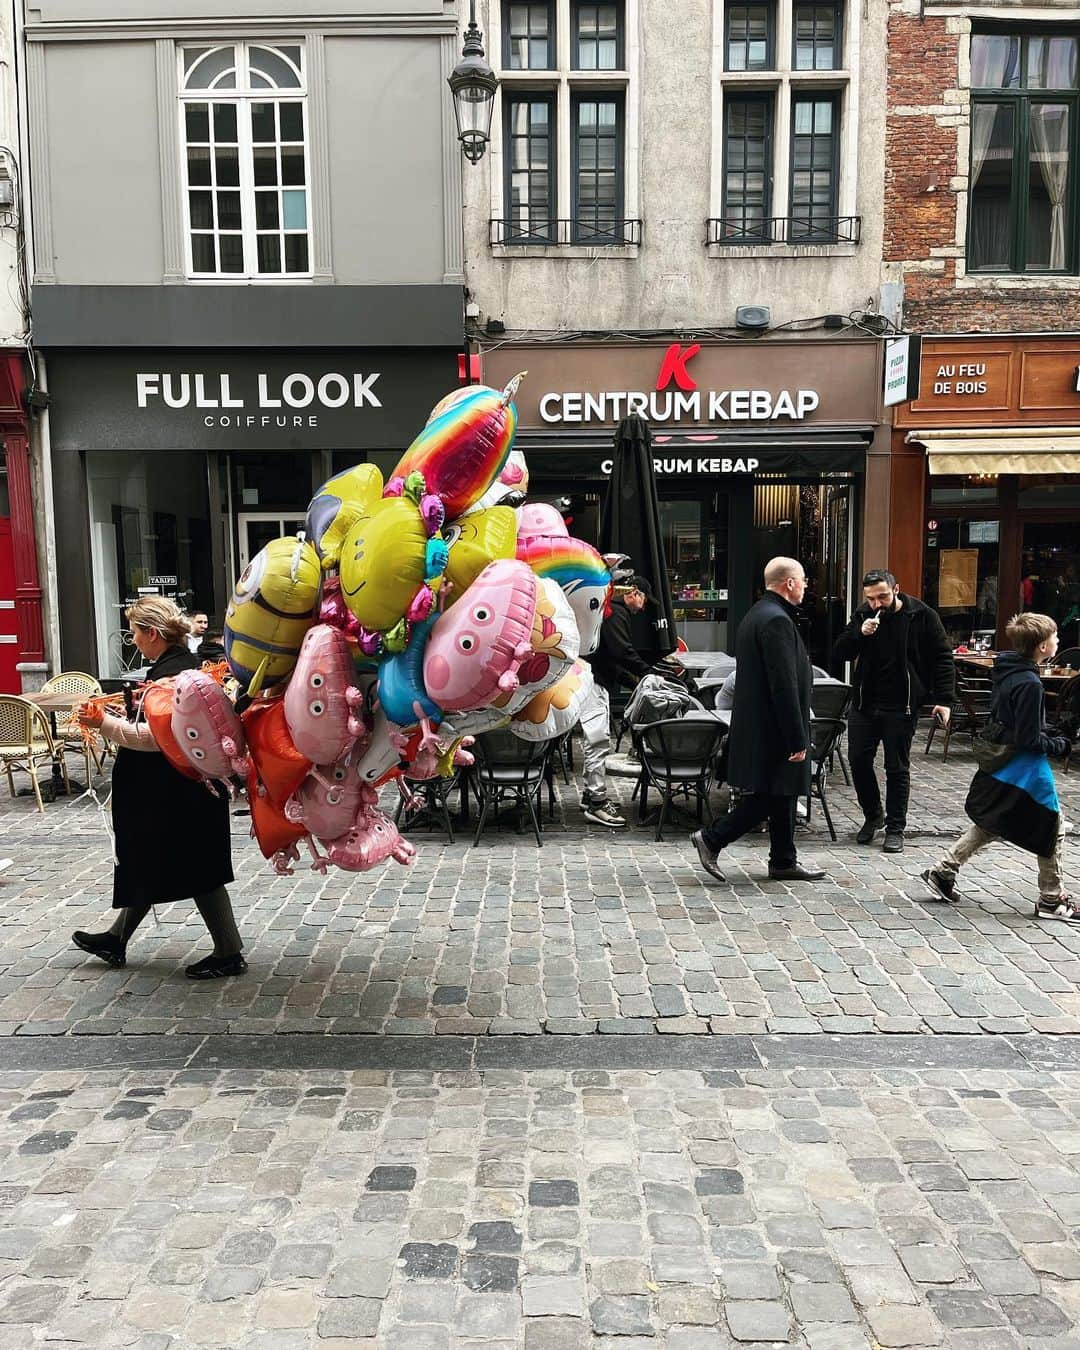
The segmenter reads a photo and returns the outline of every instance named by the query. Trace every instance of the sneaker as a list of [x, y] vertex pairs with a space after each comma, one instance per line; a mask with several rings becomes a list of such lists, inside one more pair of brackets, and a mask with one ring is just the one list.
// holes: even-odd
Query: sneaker
[[626, 822], [611, 802], [607, 800], [592, 802], [586, 800], [583, 804], [583, 810], [586, 819], [594, 823], [612, 828], [625, 828]]
[[1067, 894], [1062, 893], [1056, 900], [1045, 900], [1041, 899], [1035, 904], [1035, 917], [1073, 922], [1080, 920], [1080, 910]]
[[240, 975], [248, 971], [247, 963], [241, 954], [226, 956], [218, 956], [213, 954], [185, 968], [185, 974], [189, 979], [204, 980]]
[[126, 944], [109, 931], [96, 934], [78, 930], [72, 932], [72, 940], [78, 948], [102, 960], [111, 967], [122, 968], [126, 963]]
[[880, 814], [865, 820], [855, 837], [857, 843], [864, 845], [871, 843], [876, 833], [884, 824], [884, 815]]
[[704, 839], [702, 831], [694, 831], [690, 838], [695, 848], [702, 866], [711, 876], [720, 881], [726, 883], [726, 877], [717, 864], [717, 855], [710, 850]]
[[932, 892], [942, 900], [947, 901], [956, 900], [955, 879], [948, 874], [933, 868], [921, 872], [921, 877]]
[[885, 835], [883, 846], [883, 852], [888, 853], [898, 853], [904, 851], [904, 834], [901, 830], [887, 829]]

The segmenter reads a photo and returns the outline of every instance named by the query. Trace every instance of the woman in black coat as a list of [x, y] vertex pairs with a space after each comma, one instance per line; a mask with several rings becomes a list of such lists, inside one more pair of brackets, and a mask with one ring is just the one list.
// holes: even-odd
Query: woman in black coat
[[[228, 799], [178, 772], [156, 746], [148, 726], [137, 714], [134, 722], [103, 713], [101, 709], [85, 704], [78, 714], [81, 724], [99, 729], [104, 737], [118, 746], [112, 780], [112, 803], [116, 857], [112, 906], [118, 912], [112, 927], [103, 933], [73, 932], [74, 945], [118, 968], [126, 964], [126, 944], [154, 904], [193, 899], [214, 941], [213, 953], [185, 969], [189, 979], [208, 979], [241, 974], [247, 970], [226, 884], [233, 880]], [[125, 611], [137, 649], [150, 663], [149, 682], [200, 667], [202, 661], [186, 647], [187, 625], [173, 602], [157, 597], [143, 597]]]

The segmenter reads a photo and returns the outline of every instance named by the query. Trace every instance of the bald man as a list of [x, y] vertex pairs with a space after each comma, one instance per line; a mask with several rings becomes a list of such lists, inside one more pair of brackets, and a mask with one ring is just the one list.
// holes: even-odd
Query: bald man
[[690, 836], [704, 869], [718, 880], [726, 880], [716, 861], [720, 850], [768, 819], [770, 839], [769, 878], [783, 881], [823, 879], [825, 873], [799, 866], [795, 844], [796, 805], [799, 797], [810, 792], [810, 702], [813, 678], [812, 667], [794, 620], [806, 588], [805, 570], [797, 560], [778, 556], [770, 561], [764, 571], [765, 595], [751, 608], [739, 626], [736, 638], [736, 680], [729, 739], [727, 776], [729, 785], [742, 793], [731, 811]]

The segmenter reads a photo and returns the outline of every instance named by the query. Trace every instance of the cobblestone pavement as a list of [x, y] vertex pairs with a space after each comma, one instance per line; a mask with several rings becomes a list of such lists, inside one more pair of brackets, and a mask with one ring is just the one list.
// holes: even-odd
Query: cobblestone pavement
[[[40, 817], [27, 799], [0, 799], [0, 853], [14, 862], [0, 877], [0, 1035], [330, 1032], [428, 1034], [873, 1032], [1056, 1033], [1080, 1032], [1080, 931], [1033, 920], [1034, 870], [1030, 856], [1004, 846], [975, 861], [961, 879], [962, 905], [932, 903], [918, 875], [965, 825], [961, 804], [973, 769], [969, 754], [954, 750], [949, 762], [915, 755], [912, 817], [907, 852], [894, 858], [851, 842], [859, 818], [853, 796], [837, 774], [829, 788], [840, 840], [832, 845], [818, 814], [800, 840], [802, 855], [828, 868], [827, 884], [787, 886], [765, 880], [765, 838], [745, 840], [724, 857], [731, 885], [721, 886], [703, 874], [678, 820], [657, 845], [649, 828], [615, 833], [585, 824], [575, 786], [559, 785], [560, 802], [542, 850], [511, 830], [488, 833], [479, 847], [420, 834], [420, 858], [411, 870], [390, 865], [371, 874], [275, 877], [246, 837], [247, 820], [237, 818], [235, 903], [252, 969], [240, 980], [197, 985], [183, 979], [182, 965], [205, 951], [205, 935], [192, 906], [165, 906], [131, 944], [127, 969], [110, 971], [69, 947], [69, 932], [107, 923], [111, 865], [98, 812], [91, 802], [60, 799]], [[1080, 820], [1080, 774], [1058, 775], [1066, 815]], [[1066, 879], [1078, 888], [1078, 845], [1066, 845]], [[630, 813], [629, 784], [615, 782]]]
[[[816, 1350], [941, 1346], [964, 1350], [1076, 1350], [1080, 1298], [1080, 1074], [1032, 1067], [908, 1069], [874, 1066], [871, 1055], [863, 1067], [692, 1070], [228, 1071], [128, 1068], [5, 1073], [0, 1088], [0, 1343], [8, 1350], [90, 1347], [372, 1350], [653, 1350], [712, 1350], [782, 1344]], [[897, 1042], [865, 1036], [860, 1046], [883, 1051]]]

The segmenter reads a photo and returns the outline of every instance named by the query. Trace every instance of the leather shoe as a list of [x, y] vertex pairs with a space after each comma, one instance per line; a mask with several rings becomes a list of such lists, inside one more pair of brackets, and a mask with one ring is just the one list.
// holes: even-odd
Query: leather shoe
[[826, 871], [817, 869], [810, 869], [797, 865], [790, 868], [776, 869], [770, 866], [768, 873], [769, 879], [785, 881], [817, 881], [826, 878]]
[[185, 974], [189, 979], [204, 980], [240, 975], [248, 971], [247, 963], [240, 953], [234, 955], [226, 956], [211, 955], [185, 968]]
[[887, 830], [885, 836], [883, 846], [883, 852], [888, 853], [898, 853], [904, 851], [904, 835], [902, 831], [896, 830]]
[[109, 931], [96, 934], [78, 930], [72, 932], [72, 941], [80, 949], [102, 960], [112, 967], [121, 969], [126, 963], [126, 944]]
[[870, 844], [873, 840], [876, 833], [884, 824], [884, 817], [881, 813], [876, 816], [865, 820], [855, 837], [857, 843], [863, 845]]
[[717, 864], [717, 855], [711, 852], [706, 843], [700, 830], [694, 832], [691, 836], [691, 841], [695, 847], [701, 864], [706, 871], [717, 880], [726, 883], [726, 877]]

